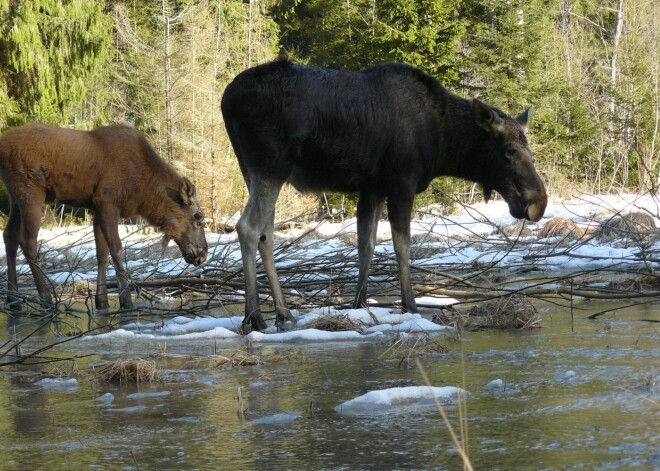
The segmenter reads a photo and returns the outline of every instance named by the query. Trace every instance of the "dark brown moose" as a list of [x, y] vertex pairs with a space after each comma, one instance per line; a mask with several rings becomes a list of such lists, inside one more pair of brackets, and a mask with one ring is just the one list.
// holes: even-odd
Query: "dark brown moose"
[[109, 308], [106, 280], [109, 253], [117, 273], [120, 306], [124, 309], [132, 308], [128, 279], [120, 257], [121, 245], [118, 230], [118, 219], [140, 215], [164, 233], [164, 246], [171, 239], [175, 240], [187, 262], [198, 265], [205, 261], [207, 249], [203, 223], [204, 216], [197, 200], [195, 186], [186, 178], [181, 176], [156, 153], [142, 133], [128, 126], [118, 125], [103, 127], [90, 131], [79, 131], [38, 124], [31, 124], [9, 130], [0, 139], [0, 172], [10, 198], [10, 212], [8, 222], [3, 234], [6, 250], [9, 301], [11, 308], [20, 309], [17, 293], [16, 256], [20, 246], [33, 274], [41, 301], [46, 306], [52, 305], [49, 282], [37, 262], [37, 237], [40, 226], [42, 205], [47, 202], [59, 202], [90, 209], [95, 212], [93, 224], [98, 264], [98, 276], [95, 303], [98, 309]]
[[359, 72], [340, 71], [295, 65], [281, 60], [252, 68], [240, 73], [225, 90], [221, 105], [226, 127], [249, 191], [249, 199], [237, 226], [242, 252], [246, 289], [245, 322], [260, 331], [266, 327], [260, 311], [256, 273], [256, 252], [258, 248], [271, 287], [278, 320], [290, 317], [276, 273], [273, 254], [274, 207], [282, 186], [286, 181], [301, 191], [353, 192], [360, 194], [357, 209], [359, 272], [354, 306], [358, 307], [366, 304], [368, 270], [374, 250], [378, 218], [386, 201], [400, 277], [403, 309], [417, 311], [409, 273], [410, 221], [414, 195], [426, 189], [434, 177], [453, 176], [480, 183], [487, 201], [494, 189], [507, 201], [512, 216], [537, 221], [543, 216], [547, 201], [544, 185], [535, 170], [525, 134], [530, 110], [513, 119], [499, 110], [476, 99], [468, 100], [450, 93], [434, 79], [417, 69], [401, 64], [384, 64]]

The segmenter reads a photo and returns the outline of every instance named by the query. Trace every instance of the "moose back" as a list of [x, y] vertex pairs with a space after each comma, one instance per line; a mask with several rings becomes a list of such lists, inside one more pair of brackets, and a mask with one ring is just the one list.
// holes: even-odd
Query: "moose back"
[[245, 322], [260, 330], [266, 327], [261, 314], [257, 289], [256, 254], [258, 249], [273, 293], [278, 320], [290, 317], [275, 270], [272, 248], [274, 208], [281, 187], [287, 181], [299, 190], [317, 192], [326, 191], [359, 193], [357, 211], [359, 271], [354, 305], [358, 307], [366, 304], [368, 270], [374, 250], [378, 218], [386, 201], [400, 277], [403, 309], [417, 311], [409, 273], [410, 218], [415, 194], [425, 190], [434, 177], [453, 176], [480, 183], [487, 200], [494, 189], [505, 198], [512, 216], [537, 221], [543, 216], [547, 201], [545, 188], [534, 167], [525, 133], [529, 116], [529, 110], [514, 118], [476, 99], [468, 100], [450, 93], [433, 78], [415, 68], [401, 64], [383, 64], [360, 72], [342, 71], [295, 65], [285, 61], [277, 61], [249, 69], [239, 74], [225, 90], [221, 105], [226, 127], [249, 191], [249, 199], [237, 226], [242, 252], [246, 289]]
[[31, 124], [9, 130], [0, 137], [0, 172], [10, 199], [10, 215], [3, 233], [6, 251], [8, 284], [8, 302], [13, 309], [20, 309], [16, 270], [17, 250], [20, 246], [33, 274], [41, 301], [46, 306], [52, 305], [50, 283], [38, 264], [37, 237], [41, 221], [41, 208], [44, 203], [58, 202], [91, 209], [94, 213], [93, 225], [98, 263], [98, 274], [95, 304], [98, 309], [108, 309], [106, 274], [109, 253], [112, 258], [118, 279], [120, 307], [125, 309], [132, 308], [128, 279], [121, 258], [121, 242], [118, 231], [119, 218], [141, 216], [164, 233], [164, 245], [174, 238], [187, 262], [198, 265], [205, 261], [207, 249], [204, 227], [204, 215], [197, 200], [195, 186], [186, 178], [181, 176], [156, 153], [143, 134], [130, 127], [122, 125], [106, 126], [90, 131], [79, 131], [38, 124]]

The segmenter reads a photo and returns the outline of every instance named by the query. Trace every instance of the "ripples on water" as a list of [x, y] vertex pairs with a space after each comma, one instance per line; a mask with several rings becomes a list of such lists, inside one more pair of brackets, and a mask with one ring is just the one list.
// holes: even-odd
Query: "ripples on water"
[[[399, 368], [399, 360], [381, 356], [388, 346], [374, 341], [295, 344], [307, 353], [307, 362], [263, 367], [215, 369], [172, 358], [157, 360], [166, 378], [164, 384], [123, 387], [90, 383], [83, 373], [77, 383], [62, 387], [38, 386], [25, 371], [50, 371], [50, 365], [7, 370], [0, 376], [0, 460], [6, 469], [220, 469], [460, 469], [460, 460], [437, 412], [427, 404], [412, 404], [384, 411], [378, 408], [355, 415], [342, 415], [333, 408], [370, 390], [425, 384], [416, 367]], [[421, 360], [434, 386], [466, 386], [470, 394], [467, 404], [470, 455], [476, 469], [660, 469], [660, 395], [656, 384], [660, 370], [658, 325], [641, 320], [659, 320], [659, 307], [620, 311], [608, 320], [590, 321], [578, 318], [572, 324], [565, 310], [543, 311], [544, 328], [523, 332], [467, 332], [461, 342], [446, 339], [450, 354], [428, 356]], [[163, 342], [100, 341], [68, 342], [48, 355], [92, 354], [76, 363], [82, 373], [95, 361], [157, 354]], [[241, 341], [169, 341], [167, 352], [204, 354], [235, 350]], [[47, 328], [27, 344], [26, 349], [53, 340]], [[240, 386], [247, 408], [244, 418], [239, 417], [237, 395]], [[457, 424], [457, 406], [446, 405], [451, 420]], [[289, 347], [263, 345], [256, 348], [270, 350]], [[7, 318], [1, 318], [0, 329], [7, 333]], [[70, 371], [71, 363], [56, 365]]]

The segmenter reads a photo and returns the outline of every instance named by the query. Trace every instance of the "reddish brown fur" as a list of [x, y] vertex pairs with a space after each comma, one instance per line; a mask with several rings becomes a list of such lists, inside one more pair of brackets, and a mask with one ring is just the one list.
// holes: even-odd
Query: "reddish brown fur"
[[[79, 131], [38, 124], [32, 124], [9, 130], [0, 139], [0, 172], [8, 191], [11, 201], [10, 217], [4, 233], [7, 255], [9, 291], [16, 291], [15, 259], [17, 246], [21, 247], [32, 269], [41, 299], [46, 304], [52, 303], [47, 280], [36, 264], [36, 239], [40, 223], [41, 207], [46, 202], [61, 202], [95, 211], [94, 225], [99, 269], [96, 304], [100, 308], [107, 308], [107, 290], [105, 283], [108, 253], [112, 255], [120, 286], [120, 303], [123, 309], [132, 306], [127, 281], [119, 256], [121, 245], [117, 229], [118, 219], [141, 215], [150, 223], [162, 230], [167, 240], [175, 239], [187, 262], [198, 264], [204, 261], [207, 249], [203, 226], [203, 214], [196, 199], [195, 188], [188, 179], [180, 177], [175, 170], [158, 156], [142, 133], [130, 127], [121, 125], [103, 127], [90, 131]], [[10, 294], [8, 300], [16, 305], [18, 299]]]

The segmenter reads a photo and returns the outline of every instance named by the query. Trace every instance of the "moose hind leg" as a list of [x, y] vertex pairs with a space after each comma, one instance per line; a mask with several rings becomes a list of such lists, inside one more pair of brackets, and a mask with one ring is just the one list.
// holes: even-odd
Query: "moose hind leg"
[[414, 196], [411, 194], [410, 196], [400, 195], [395, 199], [388, 198], [388, 214], [392, 232], [393, 243], [399, 270], [402, 299], [402, 307], [409, 312], [417, 312], [417, 307], [412, 287], [409, 268], [410, 258], [410, 222]]
[[45, 275], [38, 262], [38, 244], [37, 239], [41, 221], [41, 208], [45, 199], [45, 195], [41, 194], [35, 194], [31, 199], [30, 205], [22, 205], [20, 209], [21, 221], [20, 227], [19, 244], [28, 263], [32, 272], [40, 299], [45, 308], [53, 306], [52, 295], [50, 289], [50, 282]]
[[15, 311], [21, 311], [21, 306], [20, 299], [17, 295], [18, 291], [17, 275], [16, 270], [16, 261], [19, 244], [19, 239], [21, 224], [19, 206], [11, 202], [10, 208], [10, 212], [7, 224], [3, 232], [3, 237], [5, 245], [6, 255], [7, 270], [8, 288], [7, 301], [11, 309]]
[[107, 286], [107, 272], [109, 252], [109, 248], [102, 230], [101, 229], [98, 216], [95, 216], [93, 225], [95, 240], [98, 269], [97, 280], [97, 287], [95, 297], [95, 305], [98, 310], [108, 310], [109, 306]]
[[376, 242], [378, 222], [384, 203], [384, 197], [378, 195], [368, 194], [360, 194], [357, 209], [357, 225], [359, 269], [357, 288], [354, 303], [354, 307], [358, 308], [367, 306], [367, 290], [368, 274], [373, 255]]
[[[257, 249], [262, 249], [262, 255], [266, 252], [265, 263], [270, 282], [272, 277], [276, 278], [274, 263], [271, 268], [269, 264], [273, 257], [272, 250], [272, 235], [274, 212], [275, 205], [282, 183], [265, 180], [256, 175], [252, 175], [249, 179], [250, 183], [249, 189], [250, 195], [243, 213], [236, 227], [241, 249], [246, 290], [245, 317], [243, 321], [244, 325], [250, 323], [254, 330], [265, 330], [267, 326], [262, 316], [259, 302], [256, 272], [256, 255]], [[278, 296], [283, 303], [283, 296], [278, 282], [275, 287], [271, 284], [276, 304]], [[266, 242], [270, 239], [270, 243]]]

